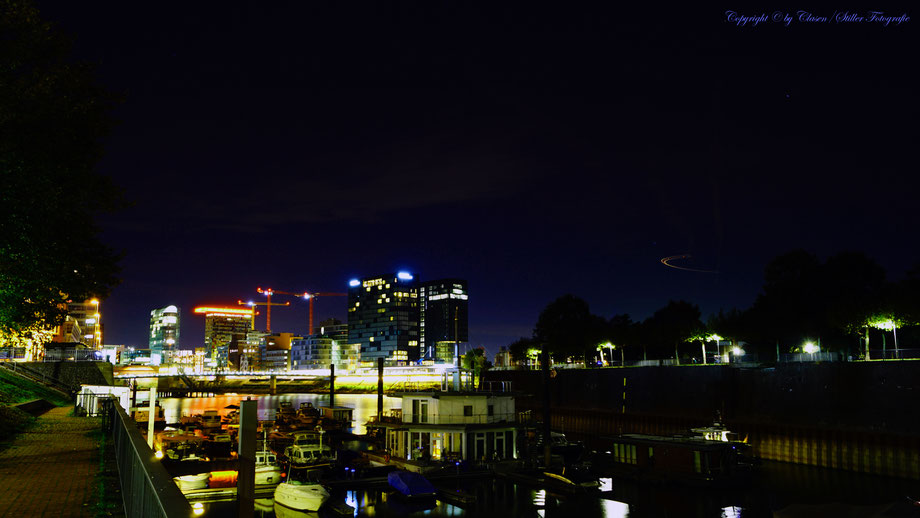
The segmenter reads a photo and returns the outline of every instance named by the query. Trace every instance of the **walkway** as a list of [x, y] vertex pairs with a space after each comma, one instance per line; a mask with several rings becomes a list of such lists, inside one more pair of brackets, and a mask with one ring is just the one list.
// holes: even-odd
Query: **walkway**
[[99, 447], [95, 440], [88, 434], [101, 426], [100, 418], [75, 417], [70, 416], [73, 406], [54, 408], [40, 416], [32, 429], [18, 436], [7, 450], [0, 452], [0, 500], [0, 516], [71, 517], [95, 517], [93, 492], [96, 487], [95, 477], [99, 469]]

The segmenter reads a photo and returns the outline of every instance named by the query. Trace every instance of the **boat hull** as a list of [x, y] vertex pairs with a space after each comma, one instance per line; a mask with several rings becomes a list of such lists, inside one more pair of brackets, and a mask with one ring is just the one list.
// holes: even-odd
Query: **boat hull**
[[202, 473], [191, 475], [178, 476], [173, 479], [181, 491], [186, 491], [190, 490], [203, 489], [207, 487], [211, 472]]
[[257, 466], [255, 470], [255, 484], [259, 485], [274, 484], [279, 484], [282, 480], [281, 476], [282, 472], [280, 468], [276, 466]]
[[280, 484], [276, 487], [274, 495], [275, 503], [293, 509], [301, 511], [317, 511], [329, 498], [329, 494], [320, 484], [301, 484], [286, 482]]
[[387, 476], [388, 483], [401, 494], [408, 498], [434, 498], [437, 492], [433, 485], [425, 478], [421, 475], [417, 473], [406, 471], [392, 471]]

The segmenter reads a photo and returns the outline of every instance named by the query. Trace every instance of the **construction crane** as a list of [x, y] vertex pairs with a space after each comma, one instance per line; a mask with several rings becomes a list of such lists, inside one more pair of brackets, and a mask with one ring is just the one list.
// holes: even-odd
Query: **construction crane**
[[[256, 292], [265, 294], [267, 297], [267, 301], [263, 303], [252, 302], [244, 303], [250, 305], [254, 308], [257, 306], [262, 305], [266, 306], [266, 331], [270, 333], [271, 331], [271, 306], [289, 306], [291, 302], [279, 303], [271, 303], [271, 297], [275, 292], [270, 289], [264, 290], [259, 287]], [[240, 304], [244, 304], [242, 301], [239, 301]]]
[[[241, 300], [237, 300], [239, 305], [243, 305], [250, 306], [253, 310], [253, 315], [251, 327], [252, 330], [255, 330], [255, 316], [260, 315], [260, 312], [256, 311], [256, 306], [268, 306], [269, 302], [263, 302], [259, 303], [251, 301], [245, 302]], [[289, 306], [291, 303], [271, 303], [272, 306]], [[268, 321], [269, 328], [268, 331], [270, 331], [270, 321]]]
[[314, 299], [318, 297], [335, 296], [347, 296], [346, 293], [318, 292], [317, 292], [315, 293], [304, 293], [304, 298], [309, 301], [309, 334], [313, 334], [313, 303]]
[[294, 296], [309, 301], [309, 306], [308, 335], [313, 334], [313, 300], [318, 297], [335, 296], [347, 296], [347, 293], [319, 292], [312, 293], [308, 292], [295, 292], [285, 291], [257, 288], [258, 293], [265, 293], [268, 297], [269, 302], [272, 294], [281, 294]]

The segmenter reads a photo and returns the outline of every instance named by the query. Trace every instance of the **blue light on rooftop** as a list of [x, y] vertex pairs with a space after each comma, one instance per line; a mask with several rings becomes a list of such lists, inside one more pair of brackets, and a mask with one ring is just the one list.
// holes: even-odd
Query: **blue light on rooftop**
[[349, 281], [349, 286], [351, 287], [355, 287], [360, 285], [361, 284], [359, 280], [357, 279], [353, 279]]
[[403, 271], [397, 273], [397, 275], [398, 279], [403, 280], [411, 280], [414, 278], [410, 273]]

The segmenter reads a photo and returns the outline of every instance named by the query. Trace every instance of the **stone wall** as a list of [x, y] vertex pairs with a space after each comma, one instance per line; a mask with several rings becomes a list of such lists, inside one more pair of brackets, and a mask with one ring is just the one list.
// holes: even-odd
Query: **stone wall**
[[[920, 413], [913, 411], [913, 404], [920, 395], [920, 361], [805, 364], [789, 364], [767, 369], [742, 369], [720, 366], [653, 367], [559, 370], [550, 382], [550, 394], [553, 407], [622, 411], [625, 402], [626, 413], [711, 420], [720, 412], [723, 419], [756, 423], [779, 423], [849, 430], [903, 434], [920, 434]], [[517, 405], [523, 408], [542, 408], [541, 373], [533, 371], [488, 371], [486, 380], [510, 380], [515, 391], [524, 392]]]
[[[748, 439], [756, 456], [765, 459], [897, 477], [920, 478], [920, 413], [912, 411], [915, 394], [920, 393], [920, 363], [909, 361], [807, 364], [791, 364], [765, 369], [739, 369], [721, 366], [656, 367], [573, 370], [560, 369], [550, 381], [551, 426], [595, 448], [604, 447], [604, 439], [621, 433], [674, 434], [711, 423], [718, 412], [731, 430]], [[531, 371], [490, 371], [486, 379], [511, 381], [514, 389], [525, 394], [517, 398], [517, 410], [531, 410], [537, 420], [542, 420], [542, 374]]]
[[36, 372], [57, 380], [68, 386], [78, 386], [82, 384], [101, 385], [113, 385], [113, 367], [111, 363], [105, 362], [30, 362], [22, 365]]

